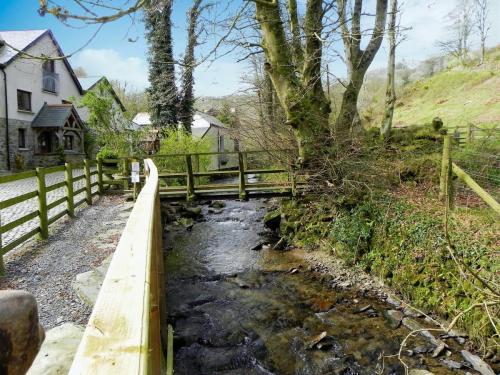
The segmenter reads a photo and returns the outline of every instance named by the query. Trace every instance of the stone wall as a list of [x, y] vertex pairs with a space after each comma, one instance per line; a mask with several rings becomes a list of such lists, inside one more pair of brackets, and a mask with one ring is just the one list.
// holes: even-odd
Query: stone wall
[[[24, 168], [33, 168], [34, 166], [33, 154], [34, 146], [34, 137], [30, 121], [13, 119], [9, 119], [10, 161], [12, 170], [16, 171], [16, 155], [24, 159]], [[7, 161], [7, 149], [5, 131], [6, 123], [5, 118], [0, 118], [0, 170], [8, 170]], [[19, 143], [18, 136], [18, 129], [26, 129], [26, 148], [21, 149], [18, 147]]]
[[[64, 155], [63, 161], [60, 154], [35, 154], [35, 133], [31, 127], [31, 122], [22, 120], [13, 119], [9, 119], [10, 156], [11, 171], [17, 171], [20, 169], [16, 165], [16, 155], [24, 160], [24, 162], [21, 169], [32, 169], [36, 167], [44, 167], [58, 165], [64, 162], [79, 163], [83, 161], [86, 155], [79, 153], [69, 153]], [[5, 132], [5, 118], [0, 118], [0, 170], [7, 170], [7, 152]], [[18, 129], [26, 129], [26, 147], [22, 149], [19, 148]]]

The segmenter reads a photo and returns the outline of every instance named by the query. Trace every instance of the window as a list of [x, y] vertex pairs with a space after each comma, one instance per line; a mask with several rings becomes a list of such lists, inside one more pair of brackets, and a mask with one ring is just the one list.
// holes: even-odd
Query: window
[[67, 150], [73, 150], [74, 139], [73, 135], [65, 135], [64, 138], [64, 149]]
[[26, 148], [26, 129], [18, 129], [18, 148]]
[[31, 92], [29, 92], [21, 90], [17, 90], [18, 110], [26, 111], [30, 111], [31, 113]]
[[44, 61], [42, 67], [44, 72], [55, 73], [55, 61], [53, 60], [46, 60], [48, 61]]

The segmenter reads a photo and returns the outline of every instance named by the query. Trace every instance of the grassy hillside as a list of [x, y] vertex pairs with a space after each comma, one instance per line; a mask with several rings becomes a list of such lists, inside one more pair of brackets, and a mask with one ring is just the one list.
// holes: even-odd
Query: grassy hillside
[[[407, 85], [400, 90], [397, 101], [394, 122], [395, 126], [405, 126], [429, 123], [436, 115], [442, 118], [446, 126], [451, 128], [457, 125], [465, 125], [469, 123], [481, 126], [491, 126], [500, 124], [500, 47], [496, 47], [488, 52], [485, 64], [477, 67], [477, 60], [472, 60], [468, 66], [458, 66], [451, 67], [426, 79], [422, 79]], [[372, 102], [370, 108], [366, 110], [371, 112], [371, 123], [375, 126], [379, 126], [383, 108], [383, 102], [381, 98]]]

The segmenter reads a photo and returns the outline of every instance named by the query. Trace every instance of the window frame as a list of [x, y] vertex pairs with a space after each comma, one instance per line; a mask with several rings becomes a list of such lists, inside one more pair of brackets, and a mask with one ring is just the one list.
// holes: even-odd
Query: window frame
[[[21, 149], [27, 149], [27, 144], [26, 139], [27, 129], [23, 128], [18, 128], [18, 148]], [[22, 143], [21, 141], [22, 139]]]
[[[67, 151], [74, 151], [74, 135], [70, 134], [65, 134], [64, 137], [64, 150]], [[69, 143], [71, 147], [69, 148], [67, 147], [68, 143]], [[67, 141], [70, 140], [69, 142]]]
[[[27, 91], [25, 90], [17, 89], [17, 105], [18, 111], [31, 112], [32, 112], [32, 92]], [[22, 102], [20, 99], [22, 94], [23, 95], [26, 94], [27, 94], [28, 100], [28, 107], [30, 108], [22, 108], [21, 106]]]

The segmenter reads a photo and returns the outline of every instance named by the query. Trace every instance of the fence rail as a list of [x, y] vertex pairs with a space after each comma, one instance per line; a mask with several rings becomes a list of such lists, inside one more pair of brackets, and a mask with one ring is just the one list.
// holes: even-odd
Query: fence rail
[[[0, 211], [0, 276], [4, 273], [3, 255], [33, 237], [38, 235], [42, 239], [47, 239], [49, 226], [65, 215], [72, 217], [75, 209], [84, 203], [91, 205], [93, 197], [102, 192], [107, 183], [102, 181], [100, 186], [97, 182], [92, 182], [92, 176], [98, 175], [98, 180], [103, 181], [102, 171], [90, 169], [99, 165], [99, 161], [85, 160], [80, 167], [84, 170], [82, 175], [74, 176], [77, 165], [68, 163], [64, 165], [37, 169], [0, 177], [0, 188], [4, 188], [5, 184], [36, 178], [34, 190], [0, 201], [0, 210], [11, 208], [18, 204], [24, 203], [31, 199], [37, 198], [34, 210], [9, 222], [2, 220], [2, 212]], [[39, 222], [36, 227], [28, 230], [17, 238], [5, 244], [2, 243], [2, 235], [38, 217]], [[64, 180], [47, 186], [47, 175], [64, 172]], [[48, 193], [65, 187], [65, 195], [48, 203]], [[65, 209], [49, 218], [49, 211], [62, 205], [66, 205]], [[84, 179], [84, 187], [74, 190], [74, 183]], [[75, 197], [85, 192], [83, 199], [75, 201]], [[98, 186], [98, 190], [92, 193], [92, 188]]]
[[444, 138], [440, 182], [440, 197], [446, 200], [447, 205], [452, 209], [454, 205], [454, 191], [452, 181], [452, 175], [454, 174], [463, 182], [490, 207], [500, 216], [500, 204], [485, 190], [468, 174], [456, 164], [453, 162], [451, 153], [452, 147], [451, 135], [446, 135]]
[[[167, 334], [165, 314], [164, 272], [162, 244], [162, 233], [160, 213], [159, 178], [156, 166], [149, 158], [144, 161], [146, 180], [130, 215], [113, 257], [70, 371], [70, 375], [90, 374], [164, 374], [166, 368], [172, 370], [172, 335], [170, 327]], [[169, 348], [166, 365], [163, 348]]]

